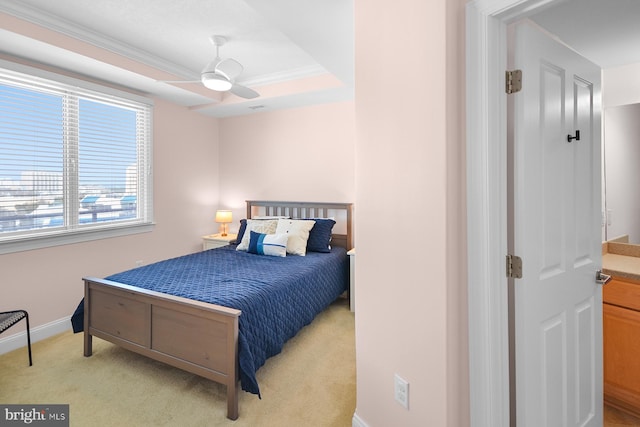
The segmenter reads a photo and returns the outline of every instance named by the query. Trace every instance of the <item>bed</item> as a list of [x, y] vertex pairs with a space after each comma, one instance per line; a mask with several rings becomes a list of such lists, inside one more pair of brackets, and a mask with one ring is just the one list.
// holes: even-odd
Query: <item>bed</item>
[[[250, 233], [252, 247], [247, 251], [239, 251], [232, 245], [175, 258], [102, 278], [85, 277], [84, 318], [84, 356], [92, 356], [92, 337], [98, 337], [140, 354], [201, 376], [226, 386], [228, 419], [238, 419], [238, 388], [260, 395], [255, 373], [269, 357], [280, 352], [285, 342], [294, 335], [348, 288], [349, 266], [346, 251], [352, 247], [352, 203], [247, 201], [247, 219], [257, 232]], [[283, 257], [261, 256], [255, 244], [261, 238], [266, 241], [266, 234], [259, 234], [258, 216], [261, 224], [273, 223], [275, 217], [287, 217], [295, 219], [314, 219], [317, 224], [330, 217], [338, 222], [331, 232], [330, 250], [319, 252], [307, 251], [305, 256], [287, 254]], [[309, 221], [290, 221], [299, 225]]]

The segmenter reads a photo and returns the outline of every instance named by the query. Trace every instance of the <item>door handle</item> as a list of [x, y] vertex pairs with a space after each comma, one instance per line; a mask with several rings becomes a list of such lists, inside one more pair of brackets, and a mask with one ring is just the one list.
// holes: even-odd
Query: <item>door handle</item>
[[598, 270], [596, 273], [596, 277], [595, 279], [596, 283], [601, 284], [599, 285], [604, 285], [610, 281], [612, 276], [602, 273], [602, 270]]
[[577, 141], [580, 141], [580, 131], [578, 130], [575, 131], [575, 136], [569, 135], [567, 135], [567, 140], [570, 144], [573, 140]]

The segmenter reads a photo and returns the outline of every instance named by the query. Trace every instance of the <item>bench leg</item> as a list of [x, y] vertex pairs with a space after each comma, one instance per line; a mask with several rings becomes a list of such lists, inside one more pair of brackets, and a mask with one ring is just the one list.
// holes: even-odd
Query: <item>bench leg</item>
[[29, 316], [27, 312], [25, 310], [25, 315], [27, 334], [28, 349], [29, 361], [29, 366], [32, 366], [32, 355], [31, 346], [30, 331]]

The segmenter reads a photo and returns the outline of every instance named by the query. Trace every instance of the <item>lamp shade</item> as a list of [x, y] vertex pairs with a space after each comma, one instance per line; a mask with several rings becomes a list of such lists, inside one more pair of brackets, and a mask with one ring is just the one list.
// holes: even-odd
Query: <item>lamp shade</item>
[[228, 210], [216, 210], [215, 222], [220, 223], [231, 223], [232, 221], [232, 211]]

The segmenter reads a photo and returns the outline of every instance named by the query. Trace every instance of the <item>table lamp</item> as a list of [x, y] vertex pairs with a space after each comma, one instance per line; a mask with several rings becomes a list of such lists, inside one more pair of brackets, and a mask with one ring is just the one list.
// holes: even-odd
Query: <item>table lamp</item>
[[232, 222], [232, 212], [229, 210], [216, 210], [215, 222], [216, 222], [221, 224], [220, 228], [221, 232], [221, 236], [227, 236], [227, 229], [228, 225], [227, 224]]

